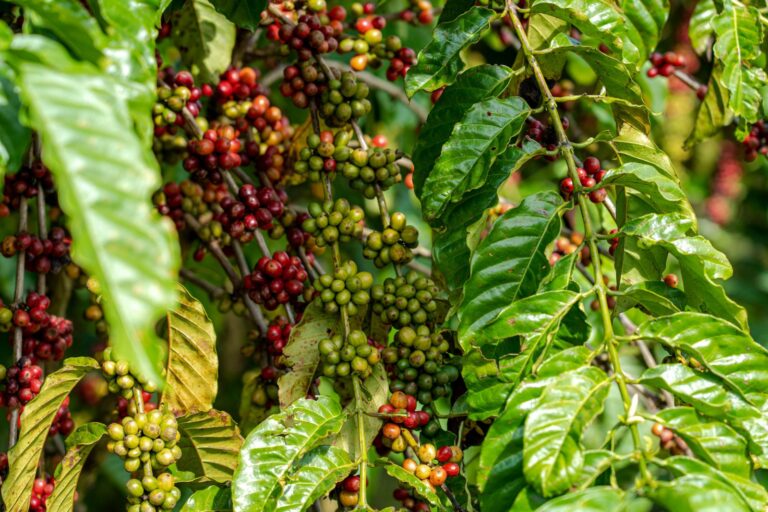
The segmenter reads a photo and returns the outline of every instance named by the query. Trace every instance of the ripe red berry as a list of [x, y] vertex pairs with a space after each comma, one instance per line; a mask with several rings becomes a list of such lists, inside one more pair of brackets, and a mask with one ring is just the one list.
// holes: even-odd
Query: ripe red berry
[[676, 288], [678, 284], [678, 279], [677, 275], [673, 274], [666, 274], [663, 279], [666, 285], [673, 288]]
[[585, 171], [589, 174], [593, 175], [601, 169], [601, 165], [600, 161], [595, 157], [592, 156], [585, 158], [583, 163]]

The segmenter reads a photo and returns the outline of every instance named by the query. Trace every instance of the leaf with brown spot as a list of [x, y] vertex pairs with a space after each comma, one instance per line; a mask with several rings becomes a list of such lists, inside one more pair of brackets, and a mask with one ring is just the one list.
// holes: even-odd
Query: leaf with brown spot
[[164, 389], [161, 400], [176, 416], [209, 411], [217, 394], [218, 361], [216, 350], [216, 336], [213, 326], [202, 305], [183, 287], [179, 285], [179, 304], [167, 313], [167, 325], [169, 352], [166, 373], [167, 384]]
[[72, 510], [79, 477], [85, 464], [87, 458], [91, 451], [107, 432], [106, 426], [102, 423], [90, 422], [79, 427], [67, 438], [66, 443], [68, 449], [64, 457], [58, 466], [55, 473], [56, 485], [52, 493], [46, 502], [46, 510], [50, 512], [64, 512]]

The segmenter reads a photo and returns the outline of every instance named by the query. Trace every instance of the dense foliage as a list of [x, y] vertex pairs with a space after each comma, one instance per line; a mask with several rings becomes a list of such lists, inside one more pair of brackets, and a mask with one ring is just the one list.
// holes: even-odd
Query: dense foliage
[[[768, 167], [768, 5], [763, 1], [561, 0], [345, 2], [270, 0], [19, 0], [0, 3], [0, 169], [3, 173], [0, 328], [9, 341], [0, 373], [9, 450], [0, 456], [3, 509], [11, 512], [114, 509], [257, 512], [316, 510], [509, 511], [768, 511], [768, 350], [752, 338], [768, 335], [764, 312], [766, 254], [764, 200]], [[734, 287], [728, 255], [740, 261]]]

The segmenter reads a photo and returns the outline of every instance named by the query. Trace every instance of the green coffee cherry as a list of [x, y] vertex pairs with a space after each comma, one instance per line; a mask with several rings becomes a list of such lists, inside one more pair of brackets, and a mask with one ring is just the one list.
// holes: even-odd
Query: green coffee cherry
[[364, 213], [362, 209], [356, 206], [351, 206], [347, 200], [342, 198], [332, 202], [328, 201], [322, 204], [318, 203], [309, 203], [309, 212], [312, 217], [304, 221], [302, 228], [315, 237], [315, 242], [318, 247], [324, 247], [338, 241], [347, 242], [354, 238], [361, 238], [363, 227], [361, 222], [364, 218]]
[[418, 245], [418, 232], [414, 226], [408, 226], [405, 215], [400, 212], [394, 212], [391, 217], [390, 226], [381, 231], [372, 231], [366, 239], [363, 256], [374, 261], [375, 266], [382, 268], [390, 263], [401, 264], [406, 264], [414, 258], [412, 249]]
[[327, 87], [320, 96], [320, 105], [319, 112], [321, 116], [329, 126], [336, 127], [344, 126], [351, 120], [367, 115], [371, 110], [372, 106], [368, 99], [369, 91], [367, 84], [359, 81], [354, 72], [343, 72], [338, 79], [330, 80]]
[[339, 334], [320, 340], [319, 347], [322, 363], [322, 374], [328, 377], [343, 377], [354, 374], [364, 378], [370, 375], [373, 366], [381, 360], [380, 352], [368, 343], [368, 339], [364, 332], [359, 330], [353, 330], [348, 335], [346, 340]]
[[376, 285], [370, 290], [373, 301], [373, 311], [378, 314], [383, 322], [398, 327], [423, 325], [434, 320], [438, 305], [435, 299], [439, 290], [432, 280], [412, 270], [406, 276], [386, 279], [382, 285]]
[[349, 315], [357, 314], [359, 306], [367, 305], [370, 301], [369, 291], [373, 282], [373, 276], [368, 272], [358, 272], [354, 261], [347, 261], [332, 274], [325, 274], [315, 280], [312, 288], [305, 289], [305, 299], [309, 301], [314, 296], [323, 303], [324, 310], [329, 313], [335, 313], [342, 307], [346, 308]]

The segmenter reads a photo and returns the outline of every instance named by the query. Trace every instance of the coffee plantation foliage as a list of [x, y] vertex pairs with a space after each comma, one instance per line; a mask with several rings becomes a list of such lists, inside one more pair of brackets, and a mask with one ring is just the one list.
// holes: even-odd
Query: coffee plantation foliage
[[289, 512], [306, 510], [515, 511], [768, 511], [768, 310], [768, 221], [764, 211], [768, 193], [768, 7], [764, 0], [446, 0], [396, 0], [364, 3], [330, 0], [19, 0], [0, 2], [0, 169], [4, 178], [0, 215], [0, 330], [3, 334], [0, 404], [5, 408], [0, 459], [3, 511], [77, 510]]

